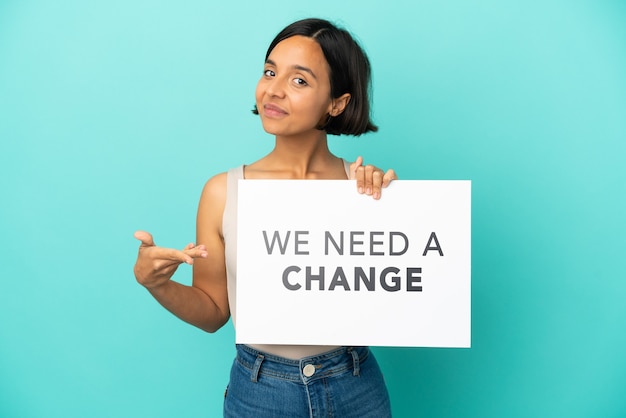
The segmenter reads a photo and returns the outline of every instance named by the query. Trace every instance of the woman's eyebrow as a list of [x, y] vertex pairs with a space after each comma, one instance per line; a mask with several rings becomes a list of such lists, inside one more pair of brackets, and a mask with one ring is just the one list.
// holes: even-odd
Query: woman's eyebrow
[[[310, 68], [299, 65], [293, 65], [291, 68], [309, 73], [313, 78], [317, 80], [317, 78], [315, 74]], [[266, 63], [275, 67], [277, 66], [275, 62], [270, 59], [266, 59]]]

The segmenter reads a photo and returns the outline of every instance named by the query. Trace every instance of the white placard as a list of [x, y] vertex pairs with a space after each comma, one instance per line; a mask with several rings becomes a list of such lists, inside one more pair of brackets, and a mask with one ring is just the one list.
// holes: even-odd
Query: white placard
[[238, 237], [236, 342], [251, 344], [416, 346], [425, 347], [469, 347], [471, 341], [471, 181], [395, 181], [383, 192], [380, 201], [357, 193], [354, 180], [240, 180], [238, 187]]

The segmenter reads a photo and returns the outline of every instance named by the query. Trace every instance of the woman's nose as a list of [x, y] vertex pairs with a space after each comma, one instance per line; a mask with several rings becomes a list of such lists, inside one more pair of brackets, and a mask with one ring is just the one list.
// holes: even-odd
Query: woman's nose
[[283, 83], [280, 79], [276, 78], [269, 83], [267, 90], [268, 95], [272, 96], [273, 97], [284, 97], [285, 91]]

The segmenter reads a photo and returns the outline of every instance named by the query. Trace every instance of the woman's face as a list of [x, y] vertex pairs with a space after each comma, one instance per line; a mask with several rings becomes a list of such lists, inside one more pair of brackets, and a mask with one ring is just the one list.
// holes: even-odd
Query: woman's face
[[320, 46], [314, 39], [301, 36], [293, 36], [278, 43], [271, 52], [264, 66], [264, 72], [258, 83], [256, 91], [256, 105], [265, 131], [271, 134], [283, 136], [297, 135], [314, 130], [324, 121], [332, 109], [330, 90], [329, 68]]

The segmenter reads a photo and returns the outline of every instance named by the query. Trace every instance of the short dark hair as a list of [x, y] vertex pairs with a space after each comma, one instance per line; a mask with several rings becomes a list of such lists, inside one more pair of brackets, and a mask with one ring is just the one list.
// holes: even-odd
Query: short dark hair
[[[371, 69], [368, 57], [360, 46], [346, 30], [338, 27], [326, 20], [313, 18], [296, 21], [284, 28], [272, 41], [265, 56], [266, 60], [278, 43], [293, 36], [299, 35], [314, 39], [320, 45], [330, 70], [330, 86], [332, 98], [337, 98], [346, 93], [350, 94], [351, 98], [343, 112], [336, 117], [330, 118], [327, 123], [318, 128], [325, 131], [329, 134], [336, 135], [346, 134], [358, 136], [364, 133], [377, 131], [378, 127], [371, 121], [370, 112]], [[256, 106], [252, 113], [258, 114]]]

